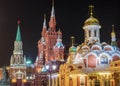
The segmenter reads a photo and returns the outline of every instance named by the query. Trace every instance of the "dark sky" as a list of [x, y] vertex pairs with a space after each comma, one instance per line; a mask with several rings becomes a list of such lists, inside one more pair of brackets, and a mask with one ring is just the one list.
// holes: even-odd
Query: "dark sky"
[[[24, 55], [26, 55], [26, 57], [33, 60], [34, 61], [37, 55], [37, 42], [40, 38], [41, 37], [41, 33], [43, 21], [43, 16], [45, 12], [47, 16], [47, 26], [48, 24], [48, 23], [51, 11], [51, 0], [0, 0], [0, 66], [2, 66], [4, 64], [9, 65], [11, 55], [13, 54], [14, 43], [16, 35], [17, 25], [17, 20], [20, 19], [21, 21], [21, 32], [23, 44]], [[115, 30], [117, 34], [117, 39], [120, 39], [120, 12], [118, 0], [104, 0], [104, 2], [100, 0], [55, 0], [55, 12], [57, 24], [57, 29], [60, 28], [63, 34], [63, 41], [64, 45], [66, 45], [70, 44], [70, 36], [75, 36], [76, 38], [76, 43], [80, 44], [81, 43], [83, 42], [84, 36], [84, 32], [82, 28], [84, 22], [88, 17], [88, 7], [91, 3], [92, 4], [95, 6], [94, 11], [94, 16], [99, 20], [102, 27], [100, 31], [101, 31], [101, 41], [104, 41], [109, 42], [110, 40], [110, 34], [112, 26], [112, 24], [115, 24]]]

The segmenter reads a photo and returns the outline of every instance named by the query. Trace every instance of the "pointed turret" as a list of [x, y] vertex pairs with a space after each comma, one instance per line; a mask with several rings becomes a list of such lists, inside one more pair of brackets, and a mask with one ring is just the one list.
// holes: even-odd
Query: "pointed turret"
[[64, 61], [64, 46], [62, 42], [62, 38], [61, 34], [62, 34], [59, 28], [58, 32], [58, 36], [57, 41], [54, 47], [54, 50], [55, 60]]
[[61, 34], [62, 34], [59, 28], [58, 33], [58, 35], [57, 42], [54, 47], [55, 48], [64, 48], [62, 41]]
[[44, 17], [43, 28], [47, 28], [46, 25], [46, 14], [44, 14]]
[[52, 0], [52, 7], [50, 19], [49, 23], [49, 27], [51, 31], [55, 31], [56, 29], [56, 22], [55, 15], [54, 4], [54, 0]]
[[44, 14], [44, 18], [43, 25], [42, 34], [41, 32], [42, 37], [45, 37], [46, 29], [47, 29], [46, 22], [46, 14]]
[[20, 20], [18, 20], [18, 25], [16, 37], [16, 41], [22, 41], [21, 38], [20, 25]]
[[22, 54], [23, 54], [22, 45], [23, 45], [22, 42], [21, 34], [20, 29], [20, 20], [18, 20], [18, 26], [16, 35], [16, 39], [14, 43], [14, 49], [13, 53], [15, 54], [19, 54], [17, 53]]

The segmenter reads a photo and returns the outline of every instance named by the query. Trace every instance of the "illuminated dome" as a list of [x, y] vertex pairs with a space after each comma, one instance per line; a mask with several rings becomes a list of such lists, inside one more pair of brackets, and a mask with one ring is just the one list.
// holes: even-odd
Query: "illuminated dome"
[[69, 52], [76, 52], [76, 47], [75, 46], [71, 46], [69, 49]]
[[84, 23], [85, 27], [87, 25], [99, 25], [99, 23], [98, 19], [95, 18], [91, 16], [91, 17], [88, 18]]

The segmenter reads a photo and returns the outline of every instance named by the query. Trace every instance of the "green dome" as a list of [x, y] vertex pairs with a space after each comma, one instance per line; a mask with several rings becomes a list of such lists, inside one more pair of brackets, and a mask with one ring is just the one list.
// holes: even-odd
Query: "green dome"
[[76, 52], [76, 48], [77, 49], [75, 46], [71, 46], [69, 49], [69, 52]]

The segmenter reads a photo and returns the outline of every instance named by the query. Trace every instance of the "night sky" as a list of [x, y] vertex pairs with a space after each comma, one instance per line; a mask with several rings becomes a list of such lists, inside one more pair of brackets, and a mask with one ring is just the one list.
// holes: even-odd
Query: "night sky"
[[[17, 20], [20, 19], [21, 21], [21, 32], [23, 44], [24, 55], [26, 55], [27, 59], [31, 59], [34, 63], [34, 61], [37, 55], [37, 42], [40, 38], [41, 37], [41, 33], [43, 21], [43, 15], [46, 14], [47, 18], [47, 27], [49, 21], [51, 10], [51, 0], [0, 0], [0, 66], [7, 65], [9, 65], [11, 56], [13, 53], [14, 46], [14, 42], [16, 37], [17, 25]], [[54, 1], [55, 5], [55, 12], [57, 24], [57, 30], [60, 28], [63, 34], [63, 42], [66, 46], [70, 44], [70, 38], [71, 36], [75, 36], [76, 42], [77, 44], [81, 44], [83, 42], [84, 38], [84, 32], [82, 28], [84, 22], [89, 16], [88, 10], [88, 6], [91, 4], [94, 5], [94, 17], [95, 17], [99, 20], [102, 27], [100, 30], [101, 32], [101, 41], [110, 42], [110, 33], [112, 29], [112, 24], [116, 25], [115, 26], [115, 30], [117, 35], [117, 40], [120, 39], [120, 12], [118, 0], [109, 0], [111, 1], [104, 0], [104, 2], [100, 0], [56, 0]]]

